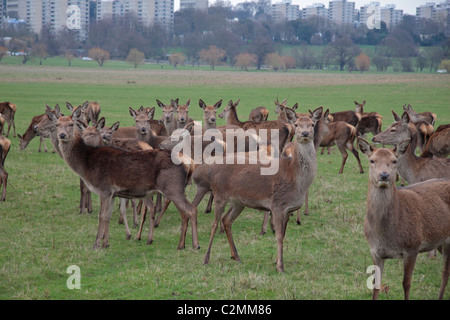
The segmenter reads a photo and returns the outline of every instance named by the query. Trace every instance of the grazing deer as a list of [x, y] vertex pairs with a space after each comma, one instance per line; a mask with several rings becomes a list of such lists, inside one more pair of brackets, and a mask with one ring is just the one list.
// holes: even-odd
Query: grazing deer
[[[153, 192], [160, 192], [173, 202], [179, 211], [182, 219], [181, 237], [177, 248], [182, 250], [185, 246], [185, 238], [189, 220], [191, 221], [192, 233], [192, 240], [194, 249], [199, 248], [197, 229], [197, 209], [187, 201], [185, 194], [185, 185], [188, 178], [188, 169], [184, 164], [177, 165], [172, 161], [170, 152], [159, 150], [139, 151], [132, 152], [110, 147], [93, 147], [86, 144], [75, 126], [81, 124], [77, 119], [77, 111], [71, 116], [57, 118], [54, 114], [46, 112], [50, 119], [55, 122], [61, 150], [64, 159], [70, 168], [84, 180], [91, 190], [99, 195], [101, 204], [99, 216], [99, 226], [96, 239], [93, 248], [109, 247], [109, 223], [111, 218], [113, 199], [117, 197], [130, 198], [148, 198]], [[153, 216], [151, 221], [155, 221]]]
[[[250, 121], [242, 122], [238, 119], [237, 112], [236, 108], [240, 100], [235, 101], [234, 104], [231, 99], [228, 104], [225, 108], [219, 115], [220, 118], [225, 118], [227, 122], [227, 125], [232, 125], [240, 127], [245, 131], [250, 129], [254, 129], [259, 137], [260, 136], [259, 132], [260, 128], [268, 131], [273, 130], [278, 130], [279, 136], [279, 147], [281, 152], [284, 146], [290, 141], [291, 141], [294, 134], [293, 126], [283, 121], [279, 120], [269, 121], [265, 121], [257, 123]], [[267, 138], [267, 145], [272, 145], [270, 135]]]
[[209, 172], [212, 191], [214, 195], [215, 216], [208, 248], [204, 258], [204, 264], [209, 264], [212, 242], [220, 220], [224, 212], [225, 204], [230, 203], [230, 211], [223, 217], [222, 222], [228, 238], [233, 260], [240, 261], [233, 239], [231, 229], [232, 223], [246, 207], [254, 208], [271, 212], [278, 246], [277, 261], [277, 268], [278, 272], [284, 272], [283, 253], [283, 242], [289, 217], [291, 213], [303, 205], [306, 192], [315, 177], [317, 165], [316, 160], [316, 153], [313, 142], [315, 120], [308, 117], [300, 117], [295, 124], [295, 142], [291, 142], [286, 145], [279, 159], [279, 171], [274, 175], [261, 175], [261, 164], [246, 165], [230, 164], [216, 164], [212, 166]]
[[372, 142], [390, 145], [396, 145], [410, 138], [410, 142], [397, 147], [397, 152], [402, 151], [402, 155], [398, 160], [397, 166], [399, 175], [406, 180], [410, 184], [412, 184], [435, 178], [450, 178], [450, 159], [446, 159], [437, 157], [418, 157], [415, 153], [418, 133], [415, 125], [410, 119], [408, 113], [404, 112], [401, 118], [372, 139]]
[[395, 146], [393, 150], [383, 148], [375, 149], [365, 140], [358, 138], [360, 150], [368, 156], [370, 164], [369, 169], [369, 182], [364, 230], [365, 236], [369, 244], [374, 263], [379, 269], [380, 275], [375, 284], [372, 299], [377, 299], [379, 294], [385, 259], [403, 259], [404, 270], [403, 285], [405, 299], [409, 299], [412, 276], [416, 260], [419, 253], [437, 249], [442, 253], [444, 262], [439, 299], [443, 299], [444, 294], [450, 272], [450, 179], [434, 179], [397, 189], [395, 185], [396, 177], [396, 169], [399, 155]]
[[[350, 150], [357, 160], [360, 171], [360, 173], [364, 173], [360, 160], [358, 152], [353, 144], [356, 137], [357, 129], [353, 126], [343, 121], [334, 121], [328, 124], [328, 133], [324, 135], [320, 143], [320, 147], [330, 147], [336, 144], [341, 154], [343, 159], [340, 167], [339, 174], [343, 173], [344, 168], [348, 155], [346, 149]], [[323, 148], [321, 153], [322, 155], [324, 150]]]
[[448, 125], [443, 125], [439, 126], [435, 132], [431, 135], [426, 144], [421, 155], [423, 157], [430, 157], [434, 156], [443, 157], [447, 157], [450, 153], [450, 124], [446, 124]]
[[200, 108], [202, 108], [203, 112], [203, 117], [204, 129], [206, 130], [211, 129], [215, 129], [216, 127], [216, 119], [217, 109], [219, 109], [222, 103], [222, 99], [217, 102], [213, 105], [206, 105], [204, 101], [200, 98], [199, 103]]
[[[27, 129], [25, 133], [23, 135], [17, 134], [20, 140], [19, 144], [20, 148], [21, 151], [25, 149], [30, 142], [37, 134], [36, 130], [37, 126], [42, 120], [45, 117], [47, 117], [46, 113], [39, 115], [33, 117], [30, 124]], [[50, 138], [50, 132], [45, 132], [44, 135], [40, 135], [40, 141], [39, 145], [38, 152], [41, 152], [41, 147], [43, 143], [44, 149], [46, 153], [48, 151], [45, 142], [45, 138]]]
[[249, 121], [260, 123], [259, 122], [267, 121], [268, 120], [269, 110], [265, 107], [258, 107], [251, 110], [249, 116]]
[[[5, 120], [6, 123], [8, 123], [8, 129], [5, 137], [9, 137], [9, 133], [12, 125], [13, 127], [13, 132], [14, 132], [13, 136], [16, 137], [15, 123], [14, 119], [17, 108], [16, 105], [10, 102], [4, 102], [0, 103], [0, 112]], [[3, 131], [0, 131], [0, 134], [3, 134]], [[1, 128], [4, 129], [4, 127]]]
[[5, 201], [6, 199], [6, 190], [7, 186], [8, 174], [4, 168], [5, 160], [7, 156], [10, 149], [11, 144], [10, 140], [0, 135], [0, 189], [3, 185], [0, 201]]

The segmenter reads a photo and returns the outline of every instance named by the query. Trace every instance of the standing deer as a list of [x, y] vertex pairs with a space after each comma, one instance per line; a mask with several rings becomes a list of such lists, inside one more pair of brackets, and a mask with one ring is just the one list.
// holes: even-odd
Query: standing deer
[[217, 109], [219, 109], [222, 103], [222, 99], [217, 102], [213, 105], [206, 105], [206, 103], [201, 99], [200, 98], [199, 103], [200, 108], [202, 108], [203, 112], [203, 121], [205, 130], [211, 129], [215, 129], [216, 127], [216, 119]]
[[409, 114], [412, 121], [415, 122], [424, 121], [431, 125], [433, 127], [437, 118], [436, 114], [432, 112], [425, 112], [419, 113], [415, 112], [410, 104], [408, 104], [408, 106], [403, 105], [403, 109]]
[[185, 127], [188, 122], [192, 122], [194, 120], [190, 118], [189, 119], [188, 113], [189, 111], [190, 99], [187, 100], [186, 104], [182, 105], [178, 104], [178, 98], [175, 103], [176, 103], [176, 108], [175, 108], [177, 113], [176, 118], [176, 127], [177, 129], [181, 129]]
[[358, 101], [354, 101], [355, 105], [357, 105], [357, 110], [361, 113], [361, 118], [357, 126], [357, 136], [360, 136], [364, 138], [366, 134], [370, 132], [374, 136], [382, 131], [382, 123], [383, 117], [377, 112], [370, 112], [368, 113], [364, 112], [364, 107], [366, 103], [365, 100], [361, 103], [356, 102]]
[[[330, 147], [336, 144], [342, 156], [342, 161], [340, 169], [339, 174], [343, 173], [344, 168], [348, 155], [346, 149], [350, 150], [357, 160], [360, 171], [360, 173], [364, 173], [360, 160], [358, 152], [354, 146], [354, 141], [356, 138], [357, 129], [353, 126], [343, 121], [334, 121], [328, 124], [328, 133], [324, 135], [320, 143], [320, 147]], [[323, 154], [324, 150], [323, 148], [321, 154]]]
[[240, 261], [233, 239], [231, 229], [232, 223], [246, 207], [254, 208], [271, 212], [278, 246], [277, 255], [277, 268], [278, 272], [284, 272], [283, 253], [283, 244], [288, 220], [292, 212], [300, 208], [303, 204], [306, 192], [315, 177], [317, 165], [316, 160], [316, 153], [313, 142], [314, 134], [314, 123], [318, 120], [307, 117], [300, 117], [295, 124], [295, 142], [291, 142], [286, 145], [279, 159], [279, 171], [274, 175], [261, 175], [262, 164], [247, 164], [243, 165], [233, 164], [216, 164], [211, 167], [209, 174], [212, 191], [214, 195], [215, 219], [213, 224], [208, 248], [204, 258], [204, 264], [209, 263], [212, 243], [219, 221], [223, 215], [226, 203], [230, 204], [230, 211], [223, 217], [222, 221], [230, 246], [232, 257], [235, 261]]
[[397, 147], [398, 151], [397, 152], [403, 151], [402, 156], [399, 157], [397, 165], [398, 171], [401, 177], [405, 179], [410, 184], [412, 184], [435, 178], [450, 178], [450, 159], [446, 159], [437, 157], [417, 157], [415, 151], [418, 135], [416, 126], [410, 119], [409, 115], [405, 112], [404, 112], [401, 118], [372, 139], [372, 142], [390, 145], [396, 145], [409, 138], [410, 142]]
[[369, 244], [374, 264], [380, 269], [380, 277], [376, 281], [373, 291], [373, 300], [377, 299], [379, 294], [385, 259], [403, 259], [404, 273], [403, 282], [404, 298], [409, 299], [413, 272], [416, 260], [419, 253], [437, 249], [442, 253], [444, 262], [439, 299], [443, 299], [444, 294], [450, 272], [450, 179], [434, 179], [397, 189], [395, 185], [397, 163], [399, 155], [395, 146], [393, 150], [384, 148], [374, 149], [365, 139], [358, 138], [360, 150], [368, 156], [370, 164], [369, 169], [369, 186], [368, 190], [364, 234]]
[[179, 99], [174, 99], [176, 100], [171, 99], [171, 103], [169, 105], [165, 105], [160, 101], [156, 98], [157, 105], [163, 110], [163, 114], [162, 118], [158, 121], [164, 123], [164, 126], [168, 135], [170, 136], [177, 127], [177, 122], [176, 115]]
[[10, 149], [11, 144], [10, 140], [0, 135], [0, 189], [3, 185], [0, 201], [5, 201], [6, 199], [6, 190], [7, 186], [8, 174], [4, 168], [5, 160], [7, 156]]
[[[57, 118], [54, 114], [46, 112], [50, 119], [55, 122], [61, 150], [64, 159], [70, 168], [84, 180], [91, 190], [99, 195], [100, 201], [99, 225], [96, 239], [93, 248], [109, 247], [109, 223], [111, 218], [113, 199], [117, 197], [130, 198], [148, 198], [153, 192], [160, 192], [173, 202], [179, 211], [182, 219], [181, 237], [177, 248], [182, 250], [185, 246], [185, 238], [189, 220], [191, 221], [192, 233], [192, 241], [194, 249], [199, 248], [197, 229], [197, 209], [187, 201], [185, 194], [185, 186], [188, 179], [188, 168], [183, 164], [177, 165], [172, 161], [170, 152], [159, 150], [140, 151], [132, 152], [110, 147], [94, 147], [86, 144], [75, 126], [80, 124], [76, 110], [72, 116], [62, 117]], [[151, 221], [155, 221], [153, 216]]]
[[267, 121], [268, 120], [269, 110], [265, 107], [256, 107], [250, 111], [249, 117], [249, 121], [260, 123], [259, 122]]
[[[15, 114], [17, 109], [16, 105], [10, 102], [4, 102], [0, 103], [0, 112], [5, 120], [6, 123], [8, 123], [8, 130], [5, 137], [9, 137], [9, 133], [12, 125], [13, 127], [13, 132], [14, 132], [13, 136], [16, 137], [15, 121], [14, 120]], [[1, 132], [0, 130], [0, 134], [3, 134], [2, 130]], [[4, 126], [3, 129], [4, 131]]]

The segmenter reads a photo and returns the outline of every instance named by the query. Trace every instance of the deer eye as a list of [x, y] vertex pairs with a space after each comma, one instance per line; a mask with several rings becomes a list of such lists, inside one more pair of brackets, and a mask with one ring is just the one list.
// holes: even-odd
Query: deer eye
[[370, 160], [370, 163], [373, 164], [376, 162], [374, 160]]
[[397, 164], [397, 160], [395, 160], [394, 159], [393, 164]]
[[392, 129], [391, 128], [390, 133], [395, 133], [396, 131], [396, 129]]

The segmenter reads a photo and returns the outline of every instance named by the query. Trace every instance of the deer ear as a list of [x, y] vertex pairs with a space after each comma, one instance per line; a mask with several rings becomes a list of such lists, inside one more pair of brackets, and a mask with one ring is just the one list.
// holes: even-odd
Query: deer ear
[[148, 115], [149, 120], [153, 119], [155, 111], [155, 107], [153, 107], [149, 110]]
[[83, 122], [79, 120], [75, 121], [75, 122], [78, 128], [82, 131], [84, 131], [87, 127], [87, 125]]
[[309, 109], [310, 114], [310, 118], [315, 122], [317, 122], [322, 116], [323, 111], [323, 107], [322, 106], [317, 108], [312, 112]]
[[69, 102], [67, 102], [65, 103], [67, 108], [71, 111], [73, 111], [74, 108], [73, 107]]
[[190, 103], [190, 100], [192, 99], [189, 98], [186, 103], [186, 107], [189, 107]]
[[358, 141], [358, 145], [362, 153], [367, 154], [365, 155], [370, 156], [372, 153], [374, 149], [370, 144], [369, 142], [362, 138], [358, 137], [357, 136]]
[[398, 157], [404, 154], [408, 148], [409, 145], [411, 140], [410, 138], [403, 140], [396, 145], [395, 146], [393, 150], [395, 155]]
[[215, 109], [221, 108], [220, 107], [222, 103], [222, 99], [218, 101], [214, 106]]
[[178, 108], [178, 99], [174, 100], [171, 99], [171, 104], [173, 108], [177, 110]]
[[104, 128], [105, 124], [106, 121], [104, 117], [103, 117], [99, 119], [97, 125], [97, 129], [100, 130], [103, 128]]
[[114, 132], [119, 128], [120, 123], [119, 121], [115, 123], [111, 126], [111, 131]]
[[136, 117], [136, 112], [133, 108], [129, 107], [129, 111], [131, 116], [134, 118]]
[[401, 121], [401, 119], [398, 115], [394, 110], [391, 110], [392, 113], [395, 121], [397, 122]]
[[298, 107], [298, 103], [295, 103], [293, 107], [291, 108], [294, 110], [296, 110]]
[[410, 121], [410, 118], [408, 113], [405, 111], [402, 115], [402, 119], [401, 117], [402, 122], [407, 123], [411, 122]]
[[52, 122], [56, 122], [58, 120], [57, 116], [50, 111], [48, 110], [46, 110], [46, 113], [48, 117]]
[[156, 100], [157, 104], [160, 108], [164, 108], [164, 104], [160, 101], [157, 99]]

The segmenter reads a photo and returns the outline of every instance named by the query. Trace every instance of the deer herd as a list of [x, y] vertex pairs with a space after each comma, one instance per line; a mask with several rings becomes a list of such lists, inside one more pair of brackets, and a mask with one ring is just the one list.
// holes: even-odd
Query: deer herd
[[[223, 100], [209, 106], [200, 98], [199, 105], [203, 112], [203, 127], [189, 117], [190, 98], [184, 105], [177, 98], [166, 104], [156, 99], [157, 107], [128, 109], [136, 125], [122, 128], [118, 121], [107, 128], [105, 117], [100, 118], [100, 107], [98, 103], [88, 101], [76, 107], [66, 102], [69, 115], [64, 115], [58, 104], [53, 108], [47, 105], [44, 113], [33, 117], [27, 131], [20, 137], [20, 151], [36, 136], [40, 137], [39, 153], [43, 144], [46, 153], [45, 138], [50, 138], [55, 151], [80, 178], [80, 213], [92, 212], [91, 191], [100, 197], [99, 225], [93, 248], [109, 247], [109, 229], [115, 197], [120, 198], [120, 219], [125, 225], [127, 239], [131, 238], [126, 215], [127, 202], [131, 201], [133, 208], [133, 224], [140, 227], [137, 238], [141, 239], [144, 222], [148, 214], [149, 224], [147, 244], [153, 243], [154, 232], [169, 204], [173, 202], [181, 217], [181, 234], [177, 249], [184, 249], [189, 222], [191, 226], [193, 249], [200, 249], [197, 228], [197, 206], [206, 194], [210, 194], [206, 212], [215, 211], [209, 243], [202, 263], [209, 264], [214, 236], [219, 225], [228, 238], [232, 259], [240, 261], [232, 233], [232, 224], [246, 207], [264, 211], [262, 235], [269, 220], [277, 242], [276, 270], [284, 273], [283, 244], [289, 217], [297, 210], [297, 223], [301, 224], [299, 210], [303, 205], [308, 215], [308, 190], [316, 175], [318, 150], [336, 146], [343, 157], [339, 173], [343, 173], [349, 150], [357, 160], [360, 173], [364, 173], [357, 148], [369, 158], [368, 191], [364, 231], [374, 263], [380, 269], [380, 277], [375, 279], [373, 299], [378, 298], [385, 259], [404, 259], [403, 289], [405, 299], [409, 299], [412, 275], [418, 253], [440, 251], [444, 261], [439, 298], [443, 298], [450, 270], [450, 123], [434, 129], [436, 114], [430, 112], [416, 113], [410, 105], [405, 105], [401, 116], [392, 110], [394, 122], [382, 132], [382, 116], [376, 112], [364, 112], [365, 102], [355, 102], [355, 110], [333, 113], [320, 107], [306, 113], [297, 113], [298, 104], [288, 108], [286, 99], [281, 102], [276, 98], [275, 103], [277, 119], [268, 121], [269, 110], [262, 106], [252, 110], [247, 121], [238, 120], [238, 101], [229, 101], [219, 114]], [[8, 175], [5, 169], [5, 161], [12, 143], [8, 138], [11, 126], [16, 137], [14, 119], [16, 104], [4, 101], [0, 106], [0, 173], [1, 201], [5, 201]], [[245, 134], [246, 141], [243, 151], [225, 132], [232, 129]], [[190, 151], [192, 146], [216, 152], [195, 162]], [[229, 157], [229, 149], [233, 158], [249, 160], [257, 153], [260, 157], [256, 163], [245, 162], [217, 162], [217, 157]], [[197, 192], [192, 203], [186, 198], [185, 188], [191, 181], [195, 184]], [[204, 138], [196, 145], [195, 140], [198, 135], [205, 136], [209, 129], [221, 133], [223, 138]], [[268, 161], [276, 158], [278, 167], [274, 174], [260, 174], [268, 165]], [[254, 150], [250, 140], [261, 141], [261, 137], [267, 130], [278, 134], [265, 137], [265, 144]], [[179, 140], [189, 143], [182, 151], [175, 151]], [[366, 133], [371, 133], [373, 144], [383, 144], [382, 149], [366, 141]], [[407, 187], [395, 186], [399, 176], [408, 183]], [[161, 120], [154, 119], [156, 108], [162, 108]], [[217, 117], [225, 119], [226, 125], [217, 126]], [[393, 145], [390, 150], [383, 145]], [[141, 222], [137, 220], [141, 211]]]

